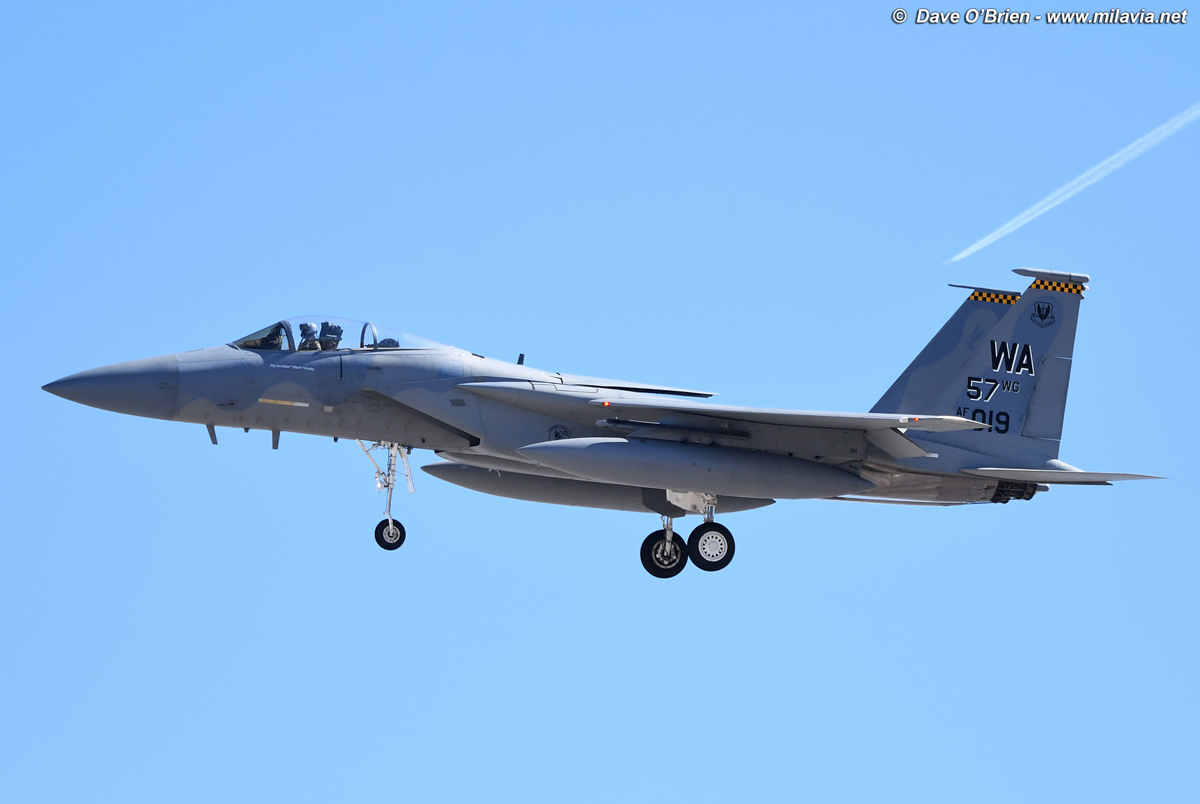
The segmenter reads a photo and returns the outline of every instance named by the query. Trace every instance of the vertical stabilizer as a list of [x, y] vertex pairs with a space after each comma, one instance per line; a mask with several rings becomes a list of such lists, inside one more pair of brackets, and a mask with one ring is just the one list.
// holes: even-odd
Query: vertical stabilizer
[[873, 413], [925, 412], [930, 414], [944, 412], [934, 406], [942, 404], [946, 388], [957, 375], [960, 368], [1007, 311], [1019, 300], [1020, 294], [1015, 292], [955, 285], [973, 290], [971, 294], [872, 408]]
[[1058, 457], [1080, 303], [1088, 276], [1020, 268], [1015, 273], [1035, 279], [1023, 295], [976, 290], [875, 407], [874, 412], [954, 414], [989, 425], [983, 430], [921, 435], [925, 439], [1006, 459], [1010, 464], [1035, 463]]

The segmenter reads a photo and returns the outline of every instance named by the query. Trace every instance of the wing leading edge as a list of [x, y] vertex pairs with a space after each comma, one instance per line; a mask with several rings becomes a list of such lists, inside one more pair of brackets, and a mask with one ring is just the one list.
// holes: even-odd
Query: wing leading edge
[[753, 423], [807, 428], [868, 431], [904, 429], [931, 432], [985, 429], [987, 424], [953, 415], [927, 415], [883, 413], [847, 413], [765, 409], [703, 403], [681, 400], [668, 402], [652, 399], [602, 398], [589, 401], [589, 405], [619, 412], [624, 409], [632, 409], [643, 413], [652, 412], [664, 417], [673, 413], [706, 416], [720, 419]]
[[[943, 432], [986, 428], [986, 424], [954, 415], [938, 415], [934, 416], [887, 413], [845, 413], [766, 409], [717, 404], [681, 399], [598, 395], [595, 388], [559, 386], [526, 382], [469, 382], [456, 386], [467, 391], [534, 410], [563, 407], [563, 402], [586, 405], [602, 409], [611, 419], [624, 411], [636, 412], [639, 418], [663, 419], [675, 414], [706, 417], [727, 422], [741, 422], [807, 428], [866, 431], [896, 429], [904, 429], [929, 432]], [[577, 395], [560, 393], [574, 390]]]

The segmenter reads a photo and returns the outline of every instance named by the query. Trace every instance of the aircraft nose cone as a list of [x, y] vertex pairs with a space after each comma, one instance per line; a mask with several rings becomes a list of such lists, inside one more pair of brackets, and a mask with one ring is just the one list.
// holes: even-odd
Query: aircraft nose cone
[[47, 384], [42, 389], [63, 398], [82, 404], [111, 411], [154, 418], [171, 419], [176, 414], [179, 380], [179, 363], [176, 356], [169, 355], [106, 366], [78, 373]]

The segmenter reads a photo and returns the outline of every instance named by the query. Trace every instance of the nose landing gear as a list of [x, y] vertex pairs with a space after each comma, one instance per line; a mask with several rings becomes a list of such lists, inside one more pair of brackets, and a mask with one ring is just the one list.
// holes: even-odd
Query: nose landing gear
[[[415, 492], [408, 456], [409, 448], [393, 442], [377, 442], [368, 449], [360, 439], [356, 441], [376, 469], [376, 483], [377, 491], [387, 490], [385, 517], [375, 528], [375, 540], [380, 547], [388, 551], [398, 549], [405, 541], [406, 533], [403, 525], [392, 517], [391, 510], [393, 492], [395, 485], [398, 463], [403, 462], [403, 473], [406, 479], [409, 493]], [[388, 450], [387, 470], [383, 470], [370, 453], [377, 448], [384, 448]]]
[[375, 529], [375, 540], [380, 547], [386, 550], [395, 550], [403, 544], [407, 534], [402, 524], [398, 521], [389, 518], [381, 521]]

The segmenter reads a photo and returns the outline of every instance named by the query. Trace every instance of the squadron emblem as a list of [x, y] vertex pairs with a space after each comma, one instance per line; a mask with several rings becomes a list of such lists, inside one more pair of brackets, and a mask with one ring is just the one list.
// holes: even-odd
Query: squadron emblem
[[549, 429], [548, 434], [552, 440], [561, 440], [571, 438], [571, 431], [566, 427], [562, 425], [555, 425]]
[[1037, 302], [1034, 311], [1029, 318], [1034, 324], [1042, 328], [1045, 328], [1055, 323], [1053, 304], [1049, 302]]

